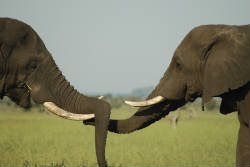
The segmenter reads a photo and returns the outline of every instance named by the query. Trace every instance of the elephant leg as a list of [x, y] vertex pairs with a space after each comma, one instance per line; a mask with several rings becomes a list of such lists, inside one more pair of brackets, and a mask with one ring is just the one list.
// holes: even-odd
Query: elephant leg
[[239, 130], [237, 146], [236, 155], [236, 163], [237, 167], [243, 167], [247, 166], [250, 167], [250, 128], [249, 130], [250, 122], [250, 90], [248, 90], [248, 92], [244, 98], [238, 103], [239, 109], [238, 116], [240, 124], [240, 128]]
[[250, 144], [249, 133], [249, 129], [248, 127], [241, 124], [240, 127], [238, 137], [237, 147], [236, 154], [236, 166], [239, 167], [250, 167]]

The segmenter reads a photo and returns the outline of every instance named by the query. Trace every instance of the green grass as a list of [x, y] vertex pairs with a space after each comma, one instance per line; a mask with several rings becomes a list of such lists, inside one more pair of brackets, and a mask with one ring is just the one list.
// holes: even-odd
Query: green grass
[[[167, 117], [145, 129], [131, 134], [121, 135], [109, 133], [107, 142], [106, 153], [107, 160], [110, 166], [187, 166], [200, 166], [204, 167], [219, 166], [234, 166], [235, 162], [235, 153], [237, 137], [238, 125], [237, 117], [236, 113], [224, 116], [216, 112], [201, 112], [197, 110], [195, 116], [191, 120], [188, 116], [188, 113], [183, 113], [177, 126], [176, 130], [171, 128]], [[23, 112], [21, 108], [0, 106], [0, 166], [97, 166], [95, 154], [94, 135], [94, 127], [83, 126], [81, 122], [65, 120], [49, 114], [36, 112], [37, 111]], [[124, 107], [120, 109], [112, 111], [112, 118], [126, 118], [134, 113], [134, 109]]]

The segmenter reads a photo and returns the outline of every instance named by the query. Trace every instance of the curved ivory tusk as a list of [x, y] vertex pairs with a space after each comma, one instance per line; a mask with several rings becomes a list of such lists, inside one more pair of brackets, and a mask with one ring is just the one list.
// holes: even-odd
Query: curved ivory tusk
[[77, 114], [71, 113], [60, 108], [55, 104], [52, 102], [44, 102], [43, 105], [48, 111], [63, 118], [71, 120], [75, 120], [80, 121], [90, 119], [95, 117], [95, 115], [93, 114]]
[[150, 106], [158, 103], [164, 100], [165, 98], [161, 96], [156, 96], [158, 97], [154, 97], [154, 98], [143, 101], [137, 102], [129, 101], [125, 101], [126, 104], [136, 107]]

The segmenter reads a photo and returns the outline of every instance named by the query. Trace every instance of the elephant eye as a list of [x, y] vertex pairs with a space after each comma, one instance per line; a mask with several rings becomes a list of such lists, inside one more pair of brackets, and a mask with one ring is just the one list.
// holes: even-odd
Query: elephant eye
[[181, 64], [178, 62], [176, 62], [176, 68], [180, 69], [181, 68]]
[[29, 69], [31, 70], [35, 70], [37, 67], [37, 63], [34, 61], [32, 61], [29, 65]]

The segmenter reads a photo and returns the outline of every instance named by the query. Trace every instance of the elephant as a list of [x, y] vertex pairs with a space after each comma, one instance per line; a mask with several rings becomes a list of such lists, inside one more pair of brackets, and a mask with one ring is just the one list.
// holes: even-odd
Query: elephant
[[[197, 98], [201, 97], [204, 111], [204, 104], [208, 103], [212, 97], [220, 97], [222, 100], [220, 106], [220, 113], [226, 114], [237, 111], [240, 124], [236, 155], [236, 166], [250, 166], [249, 144], [250, 104], [250, 25], [219, 25], [203, 25], [193, 28], [184, 38], [176, 49], [169, 66], [161, 79], [155, 88], [144, 101], [124, 101], [130, 105], [140, 107], [134, 115], [127, 119], [119, 120], [111, 119], [109, 123], [108, 130], [115, 133], [130, 133], [144, 128], [166, 116], [170, 111], [174, 111], [188, 102], [192, 102]], [[95, 125], [95, 118], [83, 121], [84, 125]]]
[[65, 78], [53, 59], [50, 53], [46, 48], [42, 40], [32, 27], [21, 21], [10, 18], [0, 18], [0, 95], [1, 99], [5, 96], [9, 97], [14, 102], [18, 105], [24, 108], [29, 108], [31, 105], [31, 99], [36, 103], [41, 104], [49, 111], [64, 118], [74, 120], [83, 120], [95, 117], [96, 122], [95, 129], [95, 138], [96, 154], [98, 165], [103, 167], [108, 165], [105, 158], [105, 148], [107, 135], [107, 131], [109, 120], [111, 107], [108, 103], [100, 99], [86, 96], [78, 92]]

